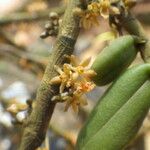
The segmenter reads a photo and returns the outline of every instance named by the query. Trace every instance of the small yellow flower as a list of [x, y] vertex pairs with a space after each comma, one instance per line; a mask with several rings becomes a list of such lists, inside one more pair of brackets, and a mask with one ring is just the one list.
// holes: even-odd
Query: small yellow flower
[[100, 8], [100, 3], [96, 2], [92, 2], [92, 3], [88, 5], [87, 9], [89, 10], [87, 11], [90, 11], [94, 13], [100, 14], [99, 10]]
[[53, 95], [52, 101], [62, 102], [66, 102], [65, 110], [68, 110], [69, 107], [72, 107], [75, 112], [77, 112], [79, 106], [83, 106], [87, 104], [86, 100], [82, 97], [85, 93], [90, 92], [95, 86], [95, 84], [89, 79], [93, 76], [97, 74], [92, 70], [87, 68], [90, 62], [90, 58], [85, 59], [85, 60], [80, 63], [78, 59], [73, 55], [69, 56], [65, 56], [70, 60], [70, 64], [65, 63], [62, 67], [62, 69], [57, 66], [55, 66], [56, 71], [60, 74], [59, 75], [53, 78], [50, 83], [53, 84], [60, 84], [59, 90], [59, 94], [54, 96]]
[[109, 14], [120, 14], [120, 12], [118, 8], [114, 6], [111, 5], [111, 1], [109, 0], [100, 0], [99, 4], [100, 2], [100, 13], [103, 18], [106, 19], [109, 17]]
[[88, 5], [87, 9], [85, 10], [79, 9], [81, 8], [76, 8], [74, 11], [74, 13], [80, 17], [80, 27], [82, 27], [86, 29], [90, 29], [92, 26], [99, 25], [99, 15], [100, 17], [98, 5], [97, 4], [99, 3], [93, 2], [92, 4]]
[[[81, 17], [80, 22], [80, 26], [85, 27], [83, 28], [88, 29], [92, 27], [92, 26], [99, 25], [99, 17], [101, 16], [105, 19], [107, 19], [108, 18], [110, 14], [120, 14], [120, 12], [119, 8], [118, 8], [114, 6], [112, 6], [111, 1], [112, 0], [100, 0], [97, 2], [92, 2], [92, 3], [88, 5], [86, 10], [83, 10], [79, 8], [77, 8], [74, 10], [75, 14]], [[123, 0], [126, 1], [130, 1], [128, 0]], [[129, 6], [129, 3], [128, 4]]]
[[109, 16], [109, 11], [111, 6], [110, 1], [111, 0], [100, 0], [100, 13], [103, 18], [107, 19]]
[[88, 68], [89, 62], [90, 64], [91, 59], [90, 57], [86, 59], [81, 62], [73, 55], [72, 55], [68, 57], [67, 57], [70, 61], [70, 65], [69, 65], [71, 70], [75, 72], [76, 74], [76, 80], [79, 75], [84, 77], [86, 80], [91, 80], [88, 78], [90, 78], [96, 75], [96, 74], [93, 70], [89, 69]]
[[79, 106], [83, 106], [87, 105], [87, 103], [86, 98], [85, 100], [82, 96], [81, 98], [81, 95], [73, 95], [73, 97], [70, 97], [67, 101], [65, 107], [65, 111], [67, 111], [69, 107], [72, 107], [73, 111], [77, 113], [79, 108]]
[[86, 82], [81, 82], [76, 84], [77, 89], [76, 90], [75, 92], [78, 93], [85, 93], [89, 92], [94, 89], [95, 86], [96, 85], [91, 82], [88, 82], [84, 81]]
[[7, 110], [9, 112], [12, 114], [16, 114], [21, 111], [27, 110], [28, 106], [27, 104], [15, 103], [17, 104], [13, 104], [8, 107]]
[[89, 29], [93, 26], [98, 26], [99, 24], [99, 15], [97, 13], [89, 12], [88, 11], [84, 13], [84, 14], [81, 18], [80, 22], [80, 26], [83, 26], [83, 28], [88, 29]]
[[73, 74], [70, 69], [68, 65], [66, 64], [63, 65], [63, 70], [59, 67], [58, 66], [54, 66], [56, 70], [59, 74], [59, 76], [54, 77], [51, 81], [50, 83], [53, 84], [57, 84], [61, 83], [59, 91], [61, 94], [64, 90], [66, 84], [68, 88], [70, 85], [71, 87], [71, 83], [74, 78]]

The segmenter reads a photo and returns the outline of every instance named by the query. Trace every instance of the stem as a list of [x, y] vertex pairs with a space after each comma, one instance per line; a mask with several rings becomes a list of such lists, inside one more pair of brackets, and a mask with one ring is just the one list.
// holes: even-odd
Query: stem
[[73, 12], [73, 9], [77, 7], [81, 7], [81, 2], [78, 0], [70, 0], [63, 19], [56, 42], [53, 48], [53, 53], [49, 60], [49, 62], [47, 66], [40, 86], [37, 92], [35, 104], [33, 105], [33, 109], [30, 115], [26, 120], [24, 124], [24, 130], [20, 148], [20, 150], [34, 150], [41, 145], [45, 137], [46, 132], [49, 124], [49, 122], [53, 113], [55, 105], [55, 103], [51, 101], [52, 96], [58, 91], [58, 87], [49, 85], [51, 79], [55, 76], [56, 76], [56, 72], [54, 68], [54, 65], [59, 65], [59, 66], [63, 64], [65, 60], [64, 54], [65, 54], [69, 55], [73, 53], [74, 46], [79, 33], [79, 21], [80, 21], [79, 17], [75, 16]]
[[146, 42], [143, 49], [141, 51], [141, 55], [144, 61], [149, 63], [150, 61], [150, 41], [146, 35], [144, 30], [140, 22], [129, 12], [127, 15], [120, 15], [119, 18], [122, 28], [123, 27], [131, 34], [138, 36], [146, 40]]

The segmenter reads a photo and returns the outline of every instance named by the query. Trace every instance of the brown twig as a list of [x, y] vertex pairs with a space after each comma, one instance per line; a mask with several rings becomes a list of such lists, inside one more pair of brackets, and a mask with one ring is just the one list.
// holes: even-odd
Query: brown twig
[[[12, 63], [13, 63], [22, 68], [25, 69], [25, 68], [29, 70], [36, 75], [38, 75], [39, 72], [44, 72], [45, 66], [44, 62], [46, 58], [43, 57], [43, 59], [41, 56], [37, 57], [34, 55], [26, 51], [21, 51], [15, 47], [11, 45], [5, 44], [0, 44], [0, 56], [1, 58], [11, 62]], [[23, 61], [24, 59], [24, 64], [21, 64], [21, 60]]]
[[15, 47], [20, 50], [25, 51], [26, 51], [26, 48], [23, 46], [21, 46], [17, 45], [15, 41], [14, 42], [14, 37], [10, 34], [5, 31], [4, 32], [2, 28], [0, 31], [0, 38], [1, 38], [6, 41], [6, 43], [11, 45]]
[[39, 20], [41, 20], [49, 18], [49, 13], [51, 12], [55, 12], [59, 14], [59, 15], [63, 14], [63, 13], [65, 9], [65, 7], [61, 7], [59, 8], [54, 8], [42, 11], [34, 12], [30, 13], [32, 12], [21, 12], [10, 14], [6, 16], [0, 17], [0, 25], [5, 25], [13, 23], [19, 23], [24, 21], [25, 22], [31, 22]]
[[79, 33], [79, 17], [75, 16], [73, 12], [74, 8], [78, 7], [82, 7], [81, 1], [77, 0], [70, 0], [64, 16], [63, 21], [60, 27], [59, 33], [55, 44], [53, 48], [53, 53], [49, 60], [49, 62], [47, 66], [40, 86], [37, 92], [36, 99], [33, 109], [30, 115], [25, 122], [23, 135], [20, 147], [20, 150], [34, 150], [41, 145], [45, 137], [46, 132], [55, 106], [55, 103], [51, 101], [52, 96], [55, 94], [58, 89], [58, 87], [50, 85], [50, 81], [56, 74], [56, 72], [54, 68], [54, 65], [61, 65], [64, 63], [65, 59], [64, 55], [66, 54], [69, 55], [73, 53], [74, 46]]
[[62, 130], [58, 128], [54, 125], [51, 124], [49, 127], [49, 129], [53, 131], [56, 135], [65, 139], [68, 143], [69, 145], [70, 143], [70, 146], [74, 149], [75, 148], [74, 137], [69, 136], [68, 132], [62, 131]]

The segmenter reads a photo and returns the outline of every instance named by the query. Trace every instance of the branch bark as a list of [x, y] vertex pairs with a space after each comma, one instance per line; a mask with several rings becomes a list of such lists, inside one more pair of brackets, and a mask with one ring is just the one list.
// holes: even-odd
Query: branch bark
[[53, 48], [53, 53], [49, 60], [49, 62], [47, 66], [40, 86], [37, 92], [36, 99], [33, 109], [31, 113], [27, 118], [24, 124], [24, 130], [22, 139], [20, 147], [20, 150], [34, 150], [41, 145], [45, 137], [46, 132], [55, 106], [55, 103], [51, 101], [52, 96], [55, 94], [58, 89], [58, 87], [49, 85], [51, 79], [56, 75], [56, 72], [54, 68], [54, 65], [61, 65], [66, 61], [64, 55], [65, 54], [69, 55], [73, 53], [74, 46], [79, 33], [79, 17], [75, 16], [73, 12], [73, 9], [77, 7], [82, 7], [82, 3], [78, 0], [70, 0], [64, 16], [62, 24], [59, 31], [59, 35], [58, 36], [55, 44]]

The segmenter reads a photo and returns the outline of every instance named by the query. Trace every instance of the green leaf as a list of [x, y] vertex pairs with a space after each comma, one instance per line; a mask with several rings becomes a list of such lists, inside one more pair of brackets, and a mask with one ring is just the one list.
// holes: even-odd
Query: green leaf
[[135, 42], [135, 37], [134, 37], [130, 35], [126, 35], [118, 38], [114, 40], [106, 47], [102, 50], [96, 58], [91, 68], [98, 74], [92, 78], [97, 85], [103, 86], [101, 85], [105, 85], [111, 82], [115, 79], [132, 63], [136, 56], [138, 51], [136, 47], [137, 41], [137, 39]]
[[87, 122], [81, 131], [78, 138], [77, 143], [77, 149], [80, 150], [121, 150], [135, 135], [141, 125], [150, 105], [150, 81], [148, 80], [150, 75], [150, 64], [144, 64], [132, 68], [123, 73], [113, 84], [106, 92], [102, 98], [101, 98], [96, 106], [93, 110]]

